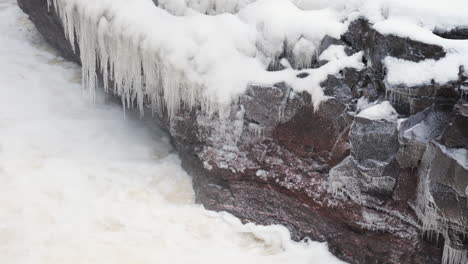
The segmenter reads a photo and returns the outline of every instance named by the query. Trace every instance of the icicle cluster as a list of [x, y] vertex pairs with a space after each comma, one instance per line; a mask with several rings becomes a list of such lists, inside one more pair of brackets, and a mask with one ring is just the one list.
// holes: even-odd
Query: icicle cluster
[[468, 263], [468, 252], [464, 250], [460, 250], [452, 248], [449, 245], [445, 244], [443, 252], [443, 257], [442, 264], [464, 264]]
[[[416, 201], [418, 205], [415, 211], [423, 225], [423, 230], [429, 239], [433, 239], [435, 235], [436, 242], [441, 234], [445, 238], [442, 264], [466, 264], [468, 259], [468, 251], [456, 249], [451, 247], [452, 242], [449, 235], [449, 229], [453, 230], [457, 233], [462, 234], [465, 238], [468, 233], [468, 227], [462, 224], [466, 222], [464, 219], [447, 219], [443, 212], [438, 208], [430, 191], [430, 164], [426, 161], [431, 159], [423, 158], [423, 162], [421, 164], [421, 168], [419, 176], [419, 181]], [[426, 151], [424, 155], [431, 155], [430, 151]]]
[[160, 52], [144, 41], [144, 35], [138, 39], [127, 36], [125, 31], [121, 33], [121, 28], [117, 28], [111, 23], [112, 17], [106, 12], [99, 14], [89, 14], [85, 12], [80, 12], [80, 8], [71, 1], [61, 0], [49, 0], [49, 7], [53, 6], [60, 17], [64, 26], [65, 33], [75, 51], [75, 42], [79, 44], [82, 67], [82, 79], [83, 85], [94, 98], [99, 79], [97, 74], [101, 73], [105, 91], [111, 91], [120, 97], [125, 108], [132, 108], [136, 107], [143, 113], [144, 104], [149, 103], [153, 111], [164, 112], [171, 118], [176, 114], [182, 104], [189, 108], [199, 104], [204, 112], [212, 114], [216, 109], [216, 103], [204, 96], [203, 85], [193, 81], [189, 81], [183, 69], [177, 68], [160, 56]]

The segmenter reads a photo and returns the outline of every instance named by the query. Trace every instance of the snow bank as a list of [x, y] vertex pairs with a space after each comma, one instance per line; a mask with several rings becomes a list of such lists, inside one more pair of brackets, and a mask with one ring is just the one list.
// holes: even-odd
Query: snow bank
[[437, 61], [432, 59], [428, 59], [420, 62], [414, 62], [391, 57], [387, 57], [384, 61], [385, 66], [388, 71], [386, 79], [387, 83], [391, 85], [405, 85], [410, 87], [420, 85], [429, 85], [433, 81], [440, 84], [446, 83], [450, 81], [454, 81], [458, 79], [459, 69], [460, 65], [463, 65], [463, 58], [456, 55], [449, 55]]
[[357, 116], [369, 119], [376, 120], [391, 120], [396, 121], [398, 116], [397, 112], [396, 111], [392, 106], [389, 101], [384, 101], [380, 103], [369, 107], [361, 111]]

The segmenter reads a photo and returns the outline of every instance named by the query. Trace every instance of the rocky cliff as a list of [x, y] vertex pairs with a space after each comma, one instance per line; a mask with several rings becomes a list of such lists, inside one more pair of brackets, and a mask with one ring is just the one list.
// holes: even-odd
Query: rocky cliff
[[[380, 34], [366, 19], [355, 19], [340, 39], [324, 37], [318, 51], [322, 52], [332, 45], [343, 46], [347, 54], [363, 52], [364, 69], [346, 68], [336, 75], [330, 75], [321, 85], [329, 99], [314, 107], [309, 93], [296, 91], [283, 82], [270, 86], [252, 86], [232, 104], [226, 119], [207, 114], [196, 107], [183, 107], [170, 119], [163, 106], [157, 117], [169, 133], [187, 171], [192, 175], [197, 201], [212, 210], [229, 212], [248, 222], [285, 225], [297, 240], [305, 238], [327, 242], [331, 251], [342, 259], [351, 263], [436, 263], [463, 264], [467, 261], [468, 238], [468, 109], [466, 94], [468, 85], [465, 71], [461, 66], [458, 80], [441, 84], [434, 81], [430, 84], [411, 87], [389, 84], [385, 78], [387, 73], [383, 62], [388, 56], [416, 62], [428, 59], [440, 60], [447, 55], [443, 47], [393, 35]], [[65, 58], [80, 63], [79, 48], [74, 51], [65, 36], [61, 22], [53, 8], [49, 8], [46, 0], [18, 0], [19, 5], [29, 16], [45, 39], [60, 51]], [[467, 30], [455, 30], [438, 34], [445, 38], [468, 39]], [[366, 114], [363, 105], [390, 110], [384, 115]], [[317, 56], [311, 60], [313, 69], [327, 64]], [[305, 74], [298, 74], [297, 78], [306, 78]]]

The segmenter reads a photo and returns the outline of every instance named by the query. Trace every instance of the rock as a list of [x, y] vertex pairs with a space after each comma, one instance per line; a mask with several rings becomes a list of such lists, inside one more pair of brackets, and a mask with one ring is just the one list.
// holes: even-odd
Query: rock
[[415, 86], [413, 87], [395, 86], [387, 85], [386, 89], [392, 103], [400, 114], [407, 116], [416, 114], [435, 104], [453, 106], [462, 96], [458, 89], [460, 85], [460, 81], [452, 82], [442, 85], [435, 83], [428, 85]]
[[360, 117], [356, 117], [350, 132], [350, 140], [352, 147], [352, 154], [357, 160], [364, 163], [368, 160], [374, 160], [378, 162], [389, 162], [395, 157], [399, 147], [396, 121], [382, 120], [372, 120]]
[[468, 149], [468, 105], [457, 104], [454, 108], [454, 112], [455, 114], [448, 125], [448, 126], [442, 134], [441, 143], [449, 148], [461, 148]]
[[[434, 95], [440, 90], [444, 90], [447, 87], [434, 84], [415, 87], [409, 87], [391, 86], [384, 83], [386, 71], [382, 61], [388, 56], [402, 59], [417, 62], [427, 59], [439, 59], [445, 57], [446, 53], [442, 47], [392, 35], [386, 35], [379, 33], [366, 19], [357, 19], [351, 23], [346, 33], [342, 36], [342, 40], [356, 50], [360, 50], [364, 51], [364, 61], [372, 70], [371, 78], [374, 85], [380, 93], [386, 93], [398, 113], [408, 116], [420, 112], [433, 104], [438, 96]], [[448, 88], [454, 90], [453, 84], [449, 84]]]
[[413, 40], [392, 35], [384, 35], [375, 30], [367, 20], [363, 19], [357, 19], [350, 24], [347, 32], [343, 35], [342, 40], [357, 50], [361, 50], [365, 51], [365, 56], [368, 61], [376, 71], [376, 74], [384, 74], [382, 62], [385, 57], [390, 56], [406, 60], [418, 62], [427, 59], [433, 59], [437, 60], [446, 56], [446, 54], [443, 48], [439, 46], [424, 43]]
[[352, 100], [358, 98], [359, 96], [358, 86], [362, 85], [362, 81], [366, 76], [364, 71], [358, 71], [355, 69], [347, 68], [342, 70], [339, 75], [329, 75], [325, 81], [321, 83], [325, 95], [333, 97], [345, 104], [348, 105], [350, 104]]
[[436, 30], [434, 33], [435, 34], [443, 38], [450, 39], [457, 39], [461, 40], [464, 39], [468, 39], [468, 28], [456, 28], [449, 31], [445, 31], [445, 32]]
[[298, 110], [297, 114], [287, 122], [282, 123], [277, 125], [273, 138], [277, 140], [279, 144], [285, 147], [290, 151], [299, 156], [317, 158], [328, 165], [333, 166], [349, 154], [348, 138], [347, 133], [352, 122], [352, 118], [346, 110], [346, 106], [342, 103], [335, 99], [331, 99], [321, 104], [319, 109], [315, 110], [311, 105], [306, 106]]
[[418, 192], [416, 202], [416, 212], [423, 223], [426, 230], [442, 235], [445, 241], [447, 247], [465, 250], [466, 255], [467, 245], [466, 235], [468, 232], [468, 202], [466, 189], [468, 186], [468, 150], [465, 148], [449, 148], [434, 141], [432, 141], [427, 145], [418, 174], [419, 179]]
[[34, 1], [18, 1], [19, 7], [27, 14], [38, 30], [45, 39], [48, 42], [59, 51], [64, 58], [80, 64], [80, 55], [78, 43], [75, 43], [76, 50], [74, 52], [71, 48], [70, 43], [66, 38], [64, 34], [64, 29], [53, 8], [49, 8], [48, 5], [47, 0], [38, 0]]
[[399, 140], [402, 147], [400, 149], [398, 153], [398, 161], [401, 167], [406, 168], [406, 167], [417, 168], [425, 150], [427, 144], [432, 140], [439, 138], [449, 124], [450, 120], [452, 116], [452, 112], [450, 108], [446, 106], [433, 106], [417, 114], [412, 116], [401, 123], [399, 131]]
[[355, 202], [363, 204], [371, 202], [377, 204], [381, 204], [391, 197], [399, 173], [396, 161], [396, 156], [399, 147], [396, 121], [378, 120], [372, 120], [360, 117], [356, 117], [350, 131], [351, 155], [341, 163], [330, 170], [329, 183], [331, 188], [331, 192], [335, 194], [345, 194], [351, 198]]
[[343, 41], [329, 36], [327, 34], [321, 42], [317, 52], [318, 52], [319, 56], [321, 54], [332, 45], [336, 45], [345, 46], [345, 51], [346, 55], [350, 56], [355, 53], [355, 51]]

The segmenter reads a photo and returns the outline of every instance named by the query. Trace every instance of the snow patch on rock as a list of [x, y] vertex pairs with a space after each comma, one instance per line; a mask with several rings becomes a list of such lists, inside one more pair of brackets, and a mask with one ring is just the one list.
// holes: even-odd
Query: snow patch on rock
[[361, 111], [357, 116], [373, 120], [380, 120], [382, 119], [387, 120], [391, 120], [395, 121], [397, 119], [398, 115], [396, 111], [390, 103], [389, 101], [384, 101], [380, 103], [369, 107]]

